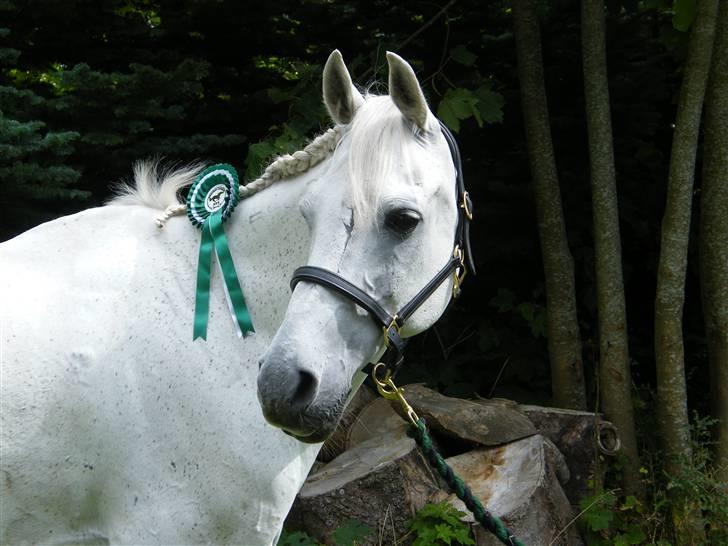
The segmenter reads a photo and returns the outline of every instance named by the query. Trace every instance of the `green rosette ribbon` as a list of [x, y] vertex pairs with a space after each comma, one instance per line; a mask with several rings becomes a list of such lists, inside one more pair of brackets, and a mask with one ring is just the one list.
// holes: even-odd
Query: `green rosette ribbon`
[[216, 164], [200, 173], [190, 188], [187, 197], [187, 209], [188, 217], [193, 224], [201, 229], [202, 234], [198, 261], [193, 336], [193, 341], [200, 337], [206, 340], [209, 310], [211, 268], [213, 252], [217, 257], [224, 282], [230, 310], [240, 336], [248, 332], [255, 332], [238, 278], [223, 226], [224, 222], [230, 217], [239, 200], [239, 182], [236, 170], [228, 164]]

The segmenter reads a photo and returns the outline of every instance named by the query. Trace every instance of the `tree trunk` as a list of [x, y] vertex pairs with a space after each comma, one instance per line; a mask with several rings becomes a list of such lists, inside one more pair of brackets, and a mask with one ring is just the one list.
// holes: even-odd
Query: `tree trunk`
[[717, 450], [716, 462], [721, 470], [721, 482], [728, 484], [728, 3], [722, 2], [719, 11], [710, 77], [706, 97], [705, 134], [700, 226], [701, 286], [710, 364], [712, 399], [715, 417], [720, 420], [716, 428]]
[[513, 0], [513, 12], [522, 106], [535, 199], [545, 278], [548, 347], [551, 370], [554, 403], [558, 406], [575, 409], [586, 409], [580, 334], [577, 319], [573, 260], [568, 247], [557, 172], [555, 163], [544, 83], [540, 33], [537, 15], [532, 0]]
[[[703, 0], [697, 3], [697, 13], [691, 33], [676, 117], [669, 169], [666, 205], [662, 225], [655, 308], [655, 348], [658, 407], [658, 424], [666, 456], [666, 471], [673, 475], [679, 474], [682, 464], [691, 459], [690, 435], [684, 367], [684, 351], [682, 335], [682, 318], [695, 162], [701, 114], [710, 62], [718, 0]], [[679, 544], [692, 544], [700, 541], [702, 530], [699, 513], [686, 498], [679, 498], [673, 493], [673, 519]]]
[[623, 489], [630, 494], [640, 493], [640, 464], [637, 446], [631, 392], [631, 380], [622, 267], [622, 259], [610, 108], [606, 61], [604, 0], [581, 0], [581, 29], [585, 101], [591, 173], [596, 280], [600, 354], [599, 387], [601, 405], [605, 414], [618, 428], [625, 460], [623, 475]]

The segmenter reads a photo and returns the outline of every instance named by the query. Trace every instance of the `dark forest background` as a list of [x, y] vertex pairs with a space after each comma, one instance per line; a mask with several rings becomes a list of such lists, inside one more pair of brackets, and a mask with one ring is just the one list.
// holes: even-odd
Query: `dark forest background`
[[[523, 403], [552, 404], [552, 393], [547, 344], [544, 275], [521, 103], [511, 1], [293, 0], [258, 2], [223, 0], [0, 0], [0, 240], [59, 216], [104, 203], [113, 182], [130, 177], [133, 160], [159, 155], [174, 163], [198, 160], [233, 163], [247, 180], [254, 179], [272, 156], [294, 150], [329, 125], [320, 92], [322, 66], [332, 49], [340, 48], [356, 83], [375, 92], [386, 92], [386, 50], [396, 51], [414, 66], [433, 111], [455, 132], [463, 153], [465, 180], [476, 207], [472, 236], [478, 275], [468, 277], [463, 294], [438, 325], [412, 342], [403, 381], [424, 381], [453, 396], [509, 397]], [[632, 384], [640, 449], [644, 454], [660, 451], [654, 432], [655, 383], [654, 315], [661, 228], [676, 110], [696, 0], [605, 1], [606, 44]], [[581, 336], [588, 409], [599, 410], [598, 381], [599, 346], [589, 157], [582, 67], [580, 1], [540, 0], [534, 3], [540, 25], [546, 91], [568, 243], [574, 262], [578, 324]], [[695, 181], [683, 327], [688, 404], [698, 418], [710, 415], [708, 359], [695, 239], [701, 211], [701, 135]]]
[[[396, 51], [412, 63], [425, 87], [432, 107], [456, 131], [464, 158], [465, 179], [477, 208], [473, 232], [478, 278], [470, 278], [464, 295], [442, 323], [420, 340], [421, 354], [410, 357], [425, 377], [453, 394], [491, 394], [547, 404], [550, 391], [544, 335], [544, 290], [520, 106], [512, 28], [506, 2], [456, 2], [433, 23], [441, 5], [416, 2], [217, 2], [203, 1], [95, 2], [48, 0], [4, 3], [2, 116], [2, 233], [3, 239], [60, 215], [103, 204], [112, 183], [129, 177], [133, 160], [160, 155], [172, 161], [228, 161], [252, 179], [271, 155], [295, 149], [329, 123], [320, 100], [321, 69], [331, 49], [340, 48], [356, 82], [375, 91], [386, 92], [386, 50]], [[651, 318], [669, 146], [685, 38], [660, 11], [648, 10], [609, 17], [609, 58], [630, 332], [637, 384], [650, 384], [653, 374]], [[565, 1], [543, 6], [545, 74], [569, 240], [575, 262], [586, 363], [594, 362], [595, 314], [588, 159], [580, 56], [578, 3]], [[699, 392], [705, 389], [707, 366], [698, 297], [689, 298], [686, 322], [690, 384]], [[508, 358], [497, 385], [494, 380]]]
[[[443, 14], [438, 3], [375, 1], [362, 2], [292, 1], [261, 2], [203, 1], [42, 1], [2, 2], [2, 62], [0, 167], [2, 238], [8, 238], [43, 221], [105, 202], [112, 183], [131, 176], [131, 163], [137, 159], [160, 155], [171, 161], [227, 161], [251, 180], [272, 155], [295, 149], [330, 123], [321, 102], [320, 84], [322, 65], [333, 48], [341, 49], [355, 82], [374, 91], [386, 92], [386, 50], [398, 52], [414, 65], [434, 110], [455, 130], [464, 158], [465, 179], [476, 206], [473, 236], [478, 277], [469, 277], [464, 295], [441, 323], [414, 344], [409, 372], [455, 395], [477, 393], [548, 404], [550, 393], [545, 328], [543, 277], [521, 111], [509, 2], [453, 1]], [[660, 229], [673, 124], [687, 33], [675, 28], [670, 14], [660, 9], [624, 9], [614, 1], [608, 19], [608, 57], [629, 328], [635, 385], [649, 387], [653, 382], [652, 319]], [[589, 377], [597, 358], [595, 298], [590, 189], [580, 49], [578, 1], [541, 2], [545, 77], [569, 243], [574, 258], [586, 373]], [[706, 410], [707, 364], [695, 260], [690, 261], [685, 327], [687, 375], [694, 407]]]

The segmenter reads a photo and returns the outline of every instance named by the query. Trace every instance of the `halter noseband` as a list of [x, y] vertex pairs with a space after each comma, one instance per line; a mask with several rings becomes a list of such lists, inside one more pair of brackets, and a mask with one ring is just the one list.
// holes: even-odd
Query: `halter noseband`
[[408, 303], [392, 315], [381, 305], [368, 294], [336, 273], [317, 266], [302, 266], [295, 270], [290, 282], [291, 290], [301, 281], [316, 283], [331, 289], [367, 310], [377, 325], [382, 327], [386, 349], [381, 359], [388, 375], [393, 376], [401, 365], [407, 341], [400, 336], [400, 331], [405, 322], [435, 291], [452, 273], [453, 277], [453, 297], [458, 297], [463, 278], [468, 270], [475, 274], [469, 239], [469, 225], [472, 218], [472, 202], [465, 188], [459, 150], [453, 135], [444, 124], [440, 122], [441, 129], [449, 147], [456, 171], [456, 186], [458, 209], [458, 219], [452, 256], [445, 265]]

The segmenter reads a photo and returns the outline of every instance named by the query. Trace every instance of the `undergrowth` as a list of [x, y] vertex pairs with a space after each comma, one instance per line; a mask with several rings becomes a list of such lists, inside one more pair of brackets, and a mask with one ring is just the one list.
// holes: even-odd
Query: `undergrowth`
[[[446, 502], [427, 504], [417, 512], [409, 524], [410, 531], [399, 539], [413, 546], [471, 546], [475, 545], [469, 525], [461, 520], [464, 514]], [[331, 539], [336, 546], [358, 546], [361, 540], [371, 536], [373, 529], [354, 519], [345, 522], [331, 534]], [[276, 546], [323, 546], [304, 532], [287, 533], [284, 531], [283, 535]]]
[[[665, 464], [664, 456], [653, 446], [642, 455], [644, 465], [641, 470], [645, 492], [644, 500], [631, 495], [620, 495], [618, 489], [595, 488], [594, 494], [582, 500], [580, 506], [582, 511], [579, 520], [587, 546], [620, 546], [653, 544], [659, 546], [683, 546], [675, 542], [671, 519], [672, 499], [677, 495], [700, 509], [703, 515], [706, 539], [704, 546], [728, 545], [728, 485], [720, 481], [718, 470], [713, 461], [710, 429], [716, 422], [712, 419], [699, 417], [695, 415], [691, 429], [692, 460], [681, 461], [679, 475], [670, 475], [664, 470]], [[610, 468], [605, 483], [619, 483], [620, 464], [618, 459]]]

